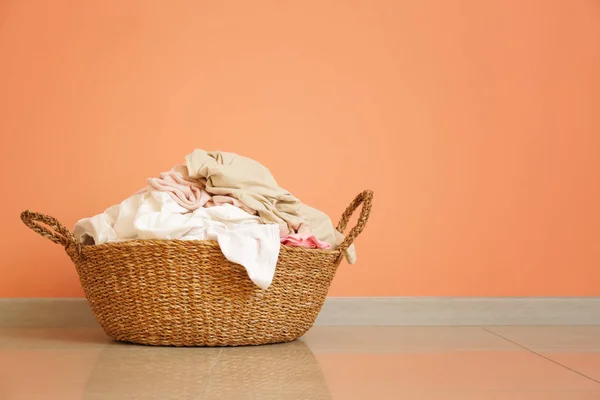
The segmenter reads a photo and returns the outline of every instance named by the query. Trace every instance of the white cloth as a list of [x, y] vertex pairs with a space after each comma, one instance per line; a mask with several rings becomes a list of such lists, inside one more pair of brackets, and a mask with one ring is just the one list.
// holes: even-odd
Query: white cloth
[[151, 191], [134, 195], [119, 204], [108, 208], [104, 213], [78, 221], [73, 231], [76, 238], [81, 242], [87, 244], [98, 244], [136, 239], [216, 240], [226, 258], [245, 267], [251, 280], [262, 289], [268, 288], [273, 278], [280, 248], [280, 233], [278, 224], [261, 224], [259, 217], [250, 214], [235, 206], [228, 204], [207, 208], [200, 208], [191, 213], [180, 205], [166, 192]]

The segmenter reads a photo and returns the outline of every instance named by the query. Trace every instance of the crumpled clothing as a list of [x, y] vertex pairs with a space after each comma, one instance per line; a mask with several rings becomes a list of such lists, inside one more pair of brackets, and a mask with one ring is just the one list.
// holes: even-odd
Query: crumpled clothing
[[[335, 229], [331, 220], [327, 214], [319, 210], [302, 203], [299, 207], [299, 212], [306, 216], [313, 233], [317, 239], [332, 244], [331, 249], [335, 249], [344, 241], [345, 237], [343, 234]], [[352, 243], [343, 253], [349, 264], [355, 264], [357, 260], [355, 247]]]
[[178, 204], [190, 211], [194, 211], [199, 208], [219, 206], [225, 204], [231, 204], [251, 214], [257, 213], [235, 198], [227, 196], [212, 196], [204, 190], [204, 183], [197, 179], [190, 178], [186, 165], [176, 165], [169, 171], [161, 173], [158, 177], [146, 179], [148, 186], [137, 193], [142, 193], [153, 190], [165, 192], [169, 194]]
[[204, 190], [204, 186], [198, 180], [190, 178], [187, 172], [187, 168], [183, 165], [179, 165], [174, 167], [169, 171], [160, 173], [158, 177], [147, 179], [148, 187], [137, 193], [142, 193], [151, 190], [155, 190], [165, 192], [180, 205], [190, 211], [193, 211], [204, 206], [212, 197]]
[[313, 249], [331, 249], [331, 244], [317, 239], [314, 234], [310, 233], [296, 233], [287, 236], [281, 239], [281, 243], [288, 246], [297, 247], [303, 247]]
[[257, 213], [256, 211], [250, 208], [243, 203], [239, 200], [235, 198], [228, 196], [222, 196], [216, 195], [211, 197], [209, 201], [205, 203], [204, 207], [213, 207], [228, 204], [235, 206], [252, 215], [256, 215]]
[[226, 152], [208, 152], [198, 149], [186, 156], [186, 164], [190, 177], [202, 180], [205, 184], [205, 190], [212, 195], [220, 195], [233, 197], [257, 212], [263, 223], [274, 223], [280, 226], [281, 235], [285, 236], [298, 231], [302, 225], [307, 223], [306, 219], [298, 212], [300, 201], [289, 192], [279, 187], [269, 170], [259, 163], [249, 158]]
[[98, 244], [136, 239], [217, 240], [226, 259], [243, 266], [254, 283], [262, 289], [268, 288], [273, 279], [280, 248], [279, 226], [275, 224], [262, 224], [258, 216], [252, 215], [232, 205], [228, 204], [206, 208], [198, 208], [192, 213], [176, 202], [169, 193], [160, 191], [148, 191], [133, 195], [119, 204], [108, 208], [104, 213], [78, 221], [73, 231], [75, 238], [85, 244]]
[[[226, 152], [207, 152], [203, 150], [197, 149], [186, 156], [186, 165], [190, 177], [198, 179], [205, 184], [205, 190], [214, 196], [221, 195], [233, 197], [257, 212], [262, 222], [267, 223], [274, 223], [279, 225], [281, 238], [296, 233], [313, 233], [317, 239], [331, 244], [333, 249], [339, 245], [344, 239], [344, 235], [336, 231], [329, 217], [324, 213], [302, 203], [288, 191], [279, 187], [269, 170], [259, 163], [249, 158]], [[349, 263], [353, 264], [356, 260], [355, 247], [351, 245], [344, 253]]]

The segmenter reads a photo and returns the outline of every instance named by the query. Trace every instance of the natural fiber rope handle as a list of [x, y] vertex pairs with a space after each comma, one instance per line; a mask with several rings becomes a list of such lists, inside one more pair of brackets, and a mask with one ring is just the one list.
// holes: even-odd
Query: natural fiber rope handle
[[373, 192], [369, 190], [365, 190], [357, 196], [347, 208], [343, 214], [337, 226], [337, 230], [342, 233], [346, 228], [351, 216], [358, 207], [358, 206], [362, 204], [362, 209], [356, 225], [352, 229], [338, 248], [342, 252], [346, 250], [360, 234], [363, 230], [366, 224], [370, 214], [372, 206]]
[[[79, 255], [81, 251], [81, 245], [74, 236], [66, 227], [53, 217], [43, 214], [26, 210], [21, 213], [21, 219], [24, 224], [40, 235], [47, 238], [55, 243], [59, 244], [66, 248], [74, 246]], [[51, 230], [39, 223], [42, 223], [53, 229]]]

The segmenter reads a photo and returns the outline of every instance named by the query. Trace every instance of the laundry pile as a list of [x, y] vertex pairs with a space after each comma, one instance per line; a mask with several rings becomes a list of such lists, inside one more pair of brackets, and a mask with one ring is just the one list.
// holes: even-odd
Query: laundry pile
[[[184, 165], [178, 165], [156, 177], [147, 179], [147, 187], [120, 203], [109, 208], [103, 213], [78, 221], [73, 231], [77, 240], [86, 245], [91, 245], [139, 239], [216, 240], [227, 259], [244, 267], [252, 281], [260, 288], [267, 289], [272, 282], [281, 245], [321, 249], [335, 249], [344, 239], [344, 235], [337, 231], [326, 214], [301, 202], [289, 192], [279, 187], [269, 170], [255, 160], [232, 153], [222, 152], [208, 152], [198, 149], [186, 156]], [[351, 246], [344, 252], [348, 262], [352, 264], [356, 261], [355, 248]]]

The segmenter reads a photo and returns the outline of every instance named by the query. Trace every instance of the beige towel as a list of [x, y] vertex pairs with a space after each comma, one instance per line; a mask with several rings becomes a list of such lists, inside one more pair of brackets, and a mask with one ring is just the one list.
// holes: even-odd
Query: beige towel
[[252, 159], [231, 153], [221, 152], [212, 152], [208, 153], [202, 150], [195, 150], [186, 157], [186, 164], [190, 177], [202, 180], [205, 184], [205, 190], [212, 195], [229, 196], [236, 198], [250, 208], [257, 211], [259, 216], [264, 223], [274, 223], [279, 225], [282, 237], [292, 233], [302, 231], [302, 225], [307, 223], [306, 219], [301, 216], [298, 210], [300, 204], [299, 200], [287, 191], [279, 187], [268, 169]]
[[[201, 180], [205, 185], [205, 190], [214, 196], [230, 196], [236, 198], [251, 209], [256, 210], [263, 223], [274, 223], [280, 225], [280, 233], [282, 237], [295, 233], [305, 233], [312, 232], [320, 240], [330, 243], [334, 247], [340, 244], [345, 237], [335, 230], [331, 221], [325, 213], [303, 204], [289, 192], [279, 186], [268, 169], [259, 163], [249, 158], [226, 152], [208, 152], [198, 149], [186, 156], [186, 165], [190, 177]], [[347, 250], [345, 254], [351, 264], [356, 260], [353, 247]]]
[[[346, 237], [342, 234], [335, 229], [331, 220], [328, 215], [321, 211], [311, 207], [305, 204], [301, 204], [299, 208], [300, 213], [307, 218], [313, 233], [317, 239], [330, 243], [333, 249], [341, 244]], [[354, 245], [352, 243], [344, 253], [344, 254], [349, 264], [356, 264], [356, 253]]]

